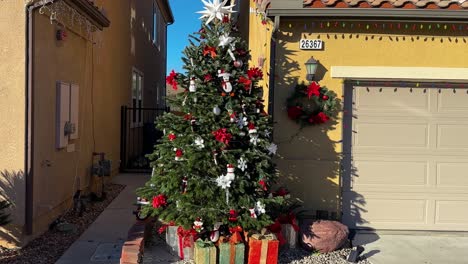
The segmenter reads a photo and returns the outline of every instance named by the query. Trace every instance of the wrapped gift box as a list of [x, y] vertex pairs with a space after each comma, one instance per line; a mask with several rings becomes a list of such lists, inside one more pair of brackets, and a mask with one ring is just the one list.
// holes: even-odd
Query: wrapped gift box
[[167, 226], [166, 231], [166, 243], [170, 248], [173, 254], [177, 254], [178, 256], [179, 248], [179, 243], [177, 234], [178, 226]]
[[188, 230], [184, 230], [181, 226], [177, 230], [178, 244], [179, 242], [178, 250], [178, 254], [181, 260], [190, 260], [194, 258], [194, 242], [196, 239], [197, 232], [196, 231], [192, 229]]
[[217, 249], [212, 242], [205, 242], [200, 239], [195, 242], [195, 255], [194, 259], [196, 264], [216, 264], [217, 262]]
[[248, 264], [278, 264], [278, 258], [279, 242], [274, 234], [266, 234], [268, 235], [262, 234], [255, 234], [250, 237], [249, 242]]
[[283, 238], [284, 236], [285, 244], [290, 248], [296, 248], [298, 239], [298, 233], [296, 229], [293, 225], [289, 224], [282, 224], [281, 227], [281, 231]]

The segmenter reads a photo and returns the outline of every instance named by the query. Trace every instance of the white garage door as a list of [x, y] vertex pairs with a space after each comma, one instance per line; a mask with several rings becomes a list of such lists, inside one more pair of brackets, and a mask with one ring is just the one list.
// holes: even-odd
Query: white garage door
[[347, 94], [352, 100], [347, 100], [345, 115], [345, 141], [344, 145], [345, 161], [343, 180], [343, 221], [353, 228], [363, 228], [409, 230], [437, 230], [468, 231], [468, 89], [436, 88], [430, 86], [425, 89], [421, 83], [420, 88], [397, 87], [353, 87], [348, 89]]

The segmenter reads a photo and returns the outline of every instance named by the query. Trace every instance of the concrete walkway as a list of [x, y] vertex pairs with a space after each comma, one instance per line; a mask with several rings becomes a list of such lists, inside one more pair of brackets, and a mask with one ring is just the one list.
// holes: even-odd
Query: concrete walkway
[[353, 246], [360, 245], [364, 246], [365, 250], [362, 254], [366, 256], [374, 264], [402, 264], [406, 263], [411, 264], [464, 264], [468, 263], [468, 235], [465, 233], [448, 233], [426, 232], [420, 232], [418, 233], [399, 233], [401, 234], [383, 233], [374, 234], [366, 233], [361, 233], [356, 235], [353, 241]]
[[118, 184], [127, 185], [124, 189], [101, 214], [96, 220], [64, 254], [55, 264], [118, 264], [120, 259], [121, 249], [123, 243], [127, 237], [128, 230], [135, 222], [135, 217], [131, 212], [136, 208], [134, 204], [136, 200], [135, 189], [144, 185], [150, 176], [143, 174], [122, 174], [115, 177], [113, 182]]

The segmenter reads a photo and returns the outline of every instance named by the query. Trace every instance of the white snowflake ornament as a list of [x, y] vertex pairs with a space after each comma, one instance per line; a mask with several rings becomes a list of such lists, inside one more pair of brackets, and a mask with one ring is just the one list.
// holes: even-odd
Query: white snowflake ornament
[[267, 151], [268, 149], [270, 155], [275, 155], [277, 152], [278, 147], [275, 143], [271, 143], [267, 148]]
[[238, 167], [243, 173], [247, 168], [247, 163], [243, 158], [242, 156], [238, 161]]
[[219, 44], [218, 46], [222, 47], [231, 46], [234, 44], [232, 43], [235, 39], [227, 34], [224, 34], [219, 37]]
[[257, 215], [265, 214], [266, 212], [265, 206], [261, 201], [257, 201], [255, 207], [255, 211]]
[[235, 5], [226, 6], [226, 5], [229, 0], [225, 0], [221, 3], [220, 0], [214, 0], [211, 2], [203, 0], [202, 0], [204, 7], [205, 10], [196, 12], [203, 15], [199, 18], [201, 19], [204, 18], [208, 18], [206, 22], [207, 26], [212, 20], [216, 18], [221, 21], [222, 21], [224, 16], [235, 12], [237, 12], [232, 10], [232, 9]]
[[224, 175], [219, 176], [216, 180], [217, 184], [217, 185], [223, 189], [226, 189], [232, 187], [230, 186], [232, 181], [227, 177]]
[[204, 141], [201, 137], [197, 137], [199, 138], [196, 138], [194, 142], [195, 146], [196, 146], [200, 149], [203, 149], [205, 147], [204, 142]]
[[254, 135], [255, 136], [251, 136], [250, 141], [250, 143], [256, 146], [258, 142], [259, 141], [258, 136]]

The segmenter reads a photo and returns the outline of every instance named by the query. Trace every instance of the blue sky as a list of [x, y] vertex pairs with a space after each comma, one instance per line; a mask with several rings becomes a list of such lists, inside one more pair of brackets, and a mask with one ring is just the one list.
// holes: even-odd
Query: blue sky
[[182, 68], [183, 64], [181, 58], [183, 49], [188, 45], [188, 35], [199, 30], [201, 27], [201, 20], [199, 20], [200, 14], [196, 14], [195, 12], [203, 10], [203, 3], [199, 0], [169, 0], [175, 19], [175, 23], [169, 26], [168, 27], [168, 35], [167, 72], [169, 72], [173, 69], [177, 72], [182, 72]]

